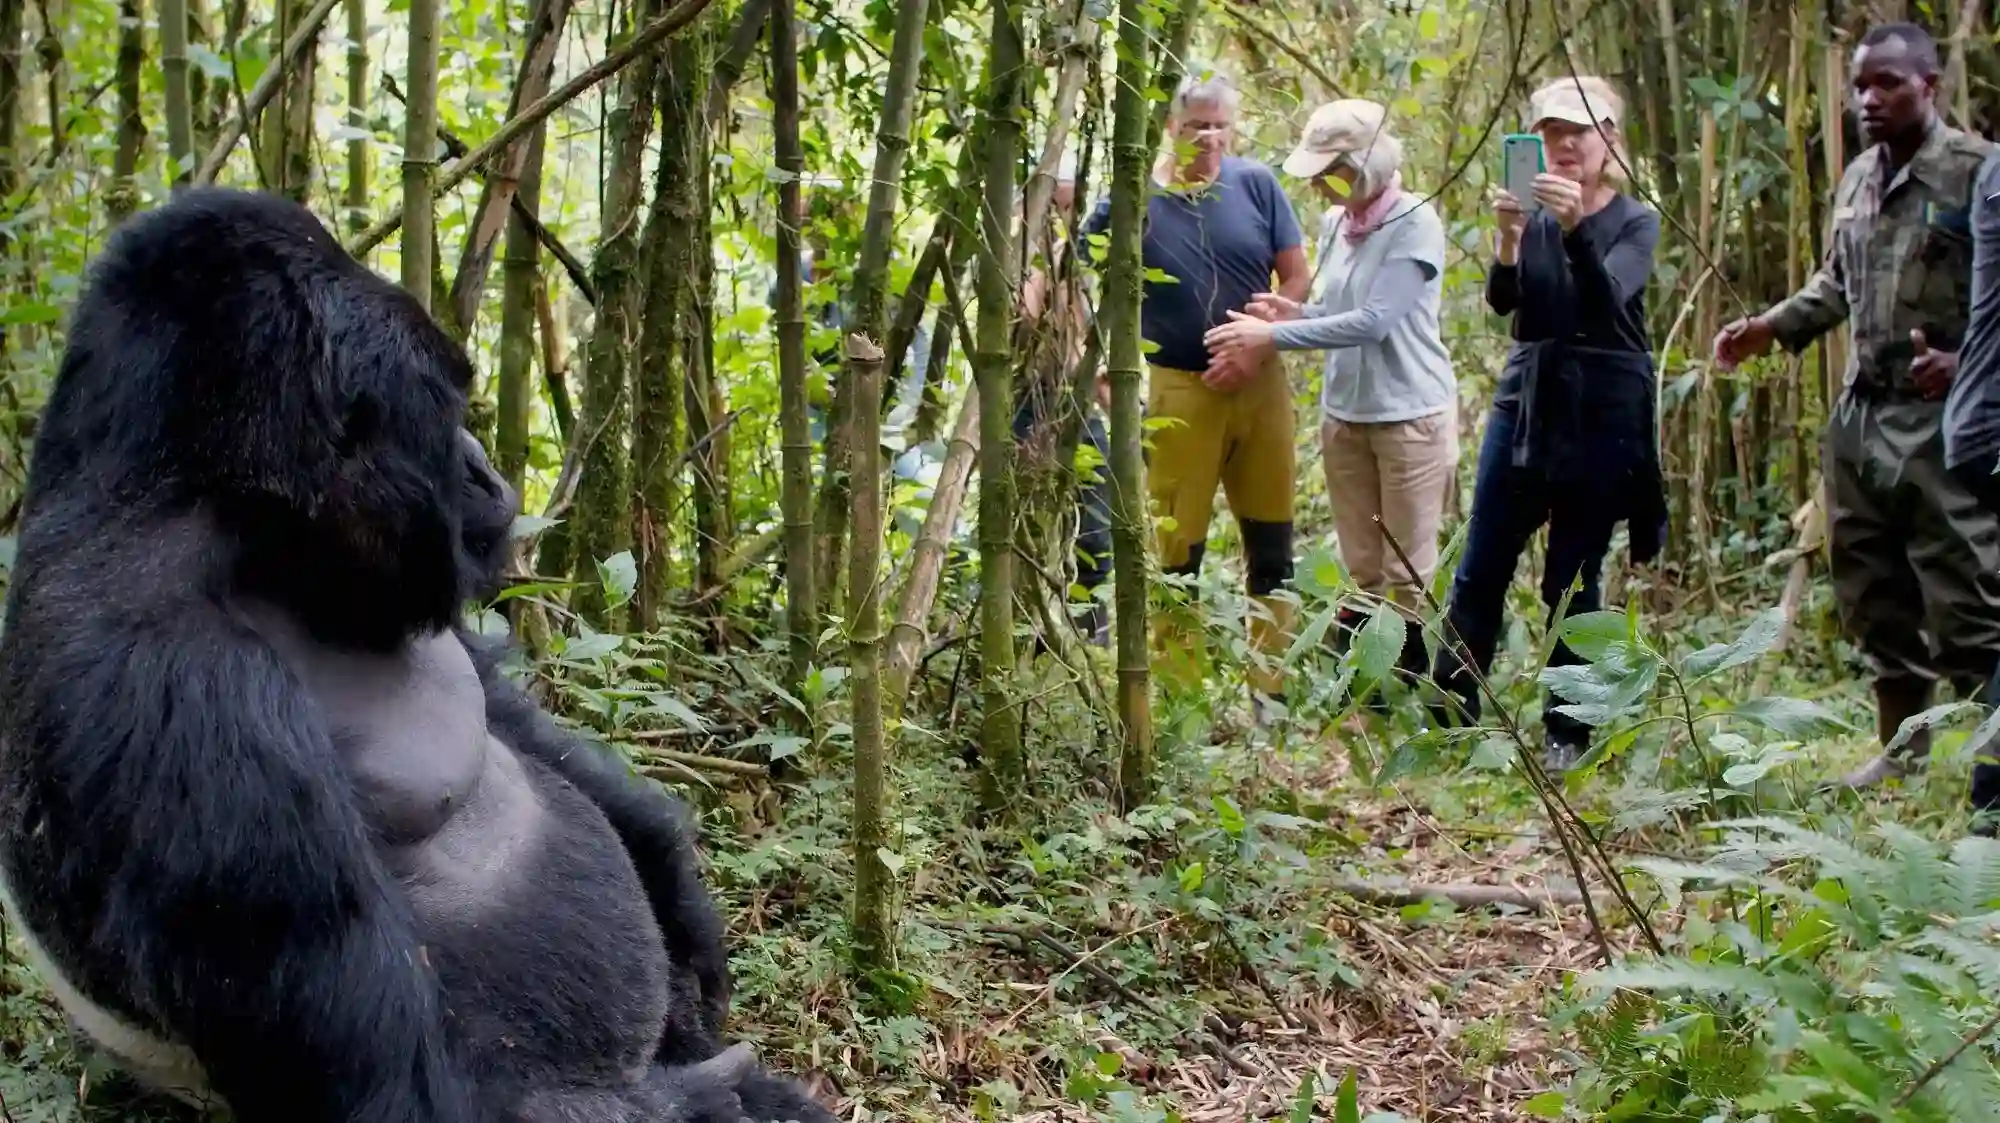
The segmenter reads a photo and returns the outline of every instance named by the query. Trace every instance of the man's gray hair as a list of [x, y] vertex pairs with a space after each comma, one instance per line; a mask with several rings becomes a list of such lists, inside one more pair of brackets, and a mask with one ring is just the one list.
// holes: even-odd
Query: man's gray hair
[[1241, 95], [1234, 83], [1225, 75], [1215, 70], [1203, 68], [1192, 71], [1183, 78], [1172, 101], [1172, 112], [1177, 118], [1183, 116], [1190, 105], [1198, 103], [1214, 105], [1233, 113], [1240, 107]]

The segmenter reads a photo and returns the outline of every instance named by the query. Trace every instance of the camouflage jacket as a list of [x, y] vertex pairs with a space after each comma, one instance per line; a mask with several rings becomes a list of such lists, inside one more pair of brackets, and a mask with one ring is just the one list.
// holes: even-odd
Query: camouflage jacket
[[1854, 335], [1843, 383], [1861, 392], [1915, 396], [1907, 373], [1915, 352], [1910, 332], [1921, 329], [1931, 349], [1955, 353], [1964, 338], [1968, 317], [1972, 247], [1970, 213], [1975, 176], [1993, 144], [1938, 120], [1914, 158], [1891, 174], [1883, 145], [1870, 146], [1849, 164], [1835, 193], [1829, 247], [1821, 267], [1801, 290], [1765, 314], [1779, 343], [1795, 352], [1846, 319]]

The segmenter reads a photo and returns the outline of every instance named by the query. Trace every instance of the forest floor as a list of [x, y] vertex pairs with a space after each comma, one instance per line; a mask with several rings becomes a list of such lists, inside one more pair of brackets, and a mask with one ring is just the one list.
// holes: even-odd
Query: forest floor
[[[844, 780], [788, 781], [781, 821], [763, 822], [745, 791], [703, 792], [710, 877], [730, 914], [738, 992], [737, 1033], [758, 1042], [768, 1061], [804, 1075], [856, 1121], [1227, 1121], [1295, 1117], [1308, 1078], [1312, 1118], [1331, 1118], [1336, 1088], [1353, 1073], [1363, 1120], [1521, 1120], [1575, 1068], [1569, 1019], [1582, 1001], [1576, 982], [1602, 959], [1585, 911], [1369, 902], [1351, 893], [1356, 882], [1511, 886], [1530, 893], [1575, 886], [1532, 793], [1509, 759], [1484, 751], [1385, 786], [1362, 782], [1356, 761], [1378, 765], [1416, 716], [1410, 704], [1390, 727], [1348, 718], [1276, 746], [1197, 706], [1164, 707], [1172, 792], [1155, 806], [1118, 817], [1104, 800], [1102, 738], [1078, 712], [1048, 710], [1036, 741], [1074, 747], [1038, 759], [1034, 825], [1011, 833], [975, 828], [966, 765], [947, 739], [907, 726], [898, 768], [902, 963], [863, 998], [846, 965], [843, 916], [849, 873]], [[137, 1099], [82, 1062], [53, 1004], [8, 943], [0, 968], [0, 1123], [147, 1123], [188, 1118], [172, 1106]], [[1663, 788], [1660, 761], [1637, 753], [1571, 784], [1572, 801], [1601, 822]], [[1828, 650], [1790, 657], [1779, 681], [1867, 729], [1866, 697]], [[1965, 782], [1958, 766], [1866, 803], [1863, 813], [1910, 822], [1948, 818]], [[1816, 741], [1795, 770], [1806, 787], [1870, 751], [1861, 734]], [[1617, 835], [1629, 852], [1679, 856], [1697, 844], [1664, 821]], [[1615, 953], [1638, 947], [1638, 928], [1613, 910], [1605, 918]], [[1742, 623], [1721, 619], [1674, 640], [1676, 648], [1698, 647]], [[1532, 682], [1516, 680], [1508, 697], [1526, 715], [1536, 708]]]

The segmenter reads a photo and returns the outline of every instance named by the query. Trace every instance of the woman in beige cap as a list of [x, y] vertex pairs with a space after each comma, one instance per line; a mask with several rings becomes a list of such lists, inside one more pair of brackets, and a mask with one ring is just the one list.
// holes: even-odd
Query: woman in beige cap
[[[1321, 397], [1323, 462], [1343, 563], [1360, 590], [1418, 609], [1438, 563], [1438, 533], [1459, 453], [1457, 389], [1450, 355], [1441, 338], [1439, 313], [1447, 237], [1437, 213], [1417, 195], [1401, 190], [1401, 142], [1384, 128], [1386, 109], [1376, 102], [1344, 98], [1316, 109], [1283, 170], [1307, 181], [1333, 205], [1324, 220], [1318, 255], [1322, 285], [1318, 304], [1304, 305], [1262, 293], [1245, 314], [1211, 330], [1206, 339], [1215, 350], [1271, 344], [1280, 350], [1326, 350]], [[1400, 670], [1419, 679], [1428, 667], [1421, 628], [1413, 619], [1406, 629]], [[1341, 611], [1341, 628], [1348, 633], [1362, 621], [1362, 611], [1348, 606]], [[1391, 536], [1410, 559], [1406, 567], [1388, 540]]]
[[[1479, 697], [1473, 671], [1484, 672], [1493, 658], [1508, 588], [1527, 541], [1546, 523], [1549, 533], [1541, 592], [1552, 617], [1568, 593], [1570, 614], [1598, 609], [1600, 572], [1617, 522], [1628, 522], [1631, 557], [1642, 564], [1657, 554], [1665, 534], [1665, 508], [1655, 430], [1655, 376], [1645, 324], [1645, 296], [1659, 231], [1658, 214], [1619, 190], [1626, 177], [1621, 100], [1602, 79], [1564, 77], [1533, 94], [1528, 125], [1544, 142], [1548, 170], [1535, 178], [1531, 201], [1495, 192], [1496, 246], [1486, 296], [1495, 313], [1512, 317], [1513, 344], [1492, 405], [1481, 451], [1466, 544], [1453, 582], [1445, 646], [1439, 653], [1433, 677], [1469, 717], [1477, 718]], [[1544, 707], [1544, 766], [1556, 771], [1573, 767], [1588, 748], [1589, 726], [1558, 709], [1565, 701], [1551, 692]], [[1556, 666], [1580, 661], [1559, 642], [1549, 662]]]

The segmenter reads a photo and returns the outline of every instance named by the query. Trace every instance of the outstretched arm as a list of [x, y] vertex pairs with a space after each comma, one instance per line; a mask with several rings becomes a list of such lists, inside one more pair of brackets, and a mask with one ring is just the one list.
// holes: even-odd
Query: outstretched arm
[[4, 726], [16, 743], [17, 781], [33, 787], [35, 822], [13, 824], [13, 877], [30, 923], [42, 929], [58, 962], [96, 995], [147, 1019], [194, 1050], [212, 1086], [243, 1123], [460, 1123], [483, 1119], [472, 1083], [453, 1061], [439, 984], [401, 890], [382, 866], [328, 734], [300, 684], [263, 641], [213, 606], [155, 588], [148, 619], [111, 626], [40, 626], [34, 615], [76, 612], [73, 601], [45, 593], [10, 640], [59, 634], [64, 640], [17, 654]]
[[719, 1034], [727, 1015], [731, 994], [724, 926], [700, 875], [696, 859], [696, 840], [687, 809], [669, 793], [636, 777], [609, 749], [563, 729], [502, 672], [498, 664], [508, 650], [504, 642], [471, 634], [460, 628], [459, 633], [477, 667], [485, 693], [489, 730], [517, 751], [550, 767], [602, 809], [627, 849], [644, 885], [673, 962], [692, 973], [700, 989], [703, 1023], [710, 1032]]

